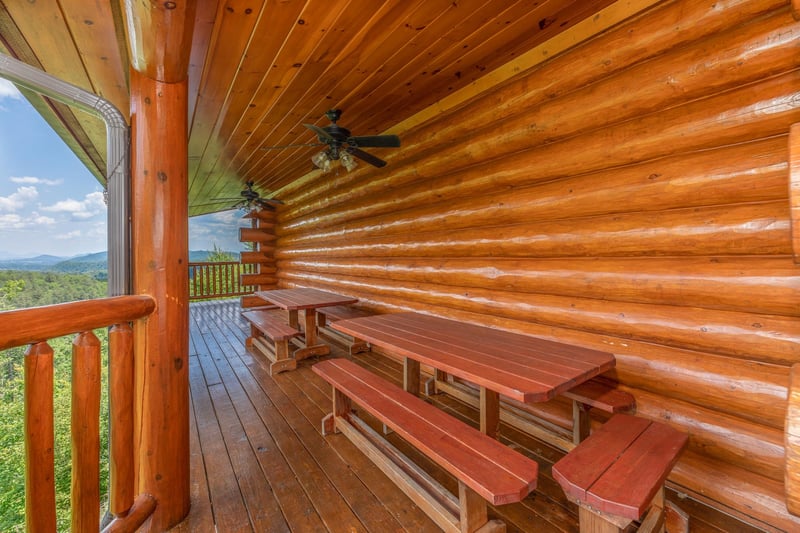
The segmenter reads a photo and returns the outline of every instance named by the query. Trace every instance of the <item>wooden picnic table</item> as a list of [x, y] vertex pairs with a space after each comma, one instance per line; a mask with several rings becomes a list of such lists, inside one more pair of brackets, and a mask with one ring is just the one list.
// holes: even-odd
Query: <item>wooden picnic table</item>
[[358, 299], [351, 297], [311, 288], [292, 288], [254, 292], [258, 297], [288, 311], [288, 321], [290, 326], [297, 329], [299, 324], [298, 311], [303, 309], [305, 313], [304, 345], [294, 352], [293, 357], [298, 361], [313, 355], [326, 355], [330, 353], [330, 347], [317, 341], [317, 319], [316, 308], [357, 303]]
[[432, 316], [409, 312], [380, 315], [337, 321], [331, 327], [402, 357], [404, 364], [404, 389], [419, 395], [421, 363], [473, 383], [480, 388], [481, 431], [495, 437], [499, 425], [500, 395], [527, 403], [547, 401], [577, 385], [615, 367], [615, 356], [610, 353]]

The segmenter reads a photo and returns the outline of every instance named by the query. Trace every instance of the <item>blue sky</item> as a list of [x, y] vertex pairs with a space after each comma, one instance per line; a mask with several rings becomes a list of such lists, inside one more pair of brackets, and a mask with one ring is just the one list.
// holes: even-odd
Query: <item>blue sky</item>
[[[106, 208], [101, 185], [10, 82], [0, 78], [0, 259], [47, 254], [61, 256], [73, 256], [106, 250]], [[211, 249], [214, 244], [223, 249], [237, 251], [243, 249], [238, 240], [238, 228], [242, 212], [229, 211], [190, 219], [189, 241], [191, 250]]]

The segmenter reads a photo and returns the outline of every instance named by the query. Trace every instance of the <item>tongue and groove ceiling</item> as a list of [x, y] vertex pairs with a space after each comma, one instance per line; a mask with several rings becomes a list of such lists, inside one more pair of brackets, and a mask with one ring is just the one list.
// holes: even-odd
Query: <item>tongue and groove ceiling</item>
[[[612, 0], [425, 0], [381, 1], [374, 0], [302, 1], [209, 0], [197, 2], [189, 73], [189, 142], [190, 214], [195, 215], [227, 209], [232, 202], [216, 199], [238, 196], [246, 181], [254, 180], [256, 190], [267, 196], [311, 171], [310, 157], [320, 148], [302, 147], [264, 150], [268, 147], [316, 142], [316, 135], [301, 124], [329, 125], [323, 113], [334, 107], [344, 110], [339, 124], [359, 136], [385, 133], [400, 123], [611, 4]], [[0, 0], [0, 50], [112, 101], [127, 116], [129, 109], [129, 60], [124, 9], [121, 2], [73, 0]], [[27, 97], [100, 181], [104, 182], [105, 130], [100, 120], [24, 90]], [[391, 148], [372, 148], [367, 151], [391, 163]]]

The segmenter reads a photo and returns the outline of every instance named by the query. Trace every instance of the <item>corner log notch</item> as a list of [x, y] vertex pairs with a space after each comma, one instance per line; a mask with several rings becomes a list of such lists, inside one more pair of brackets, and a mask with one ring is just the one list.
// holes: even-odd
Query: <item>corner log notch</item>
[[155, 513], [144, 527], [144, 531], [164, 531], [181, 521], [190, 510], [189, 456], [188, 287], [186, 280], [188, 257], [188, 176], [187, 97], [188, 69], [196, 2], [125, 2], [131, 60], [131, 148], [133, 289], [136, 294], [150, 294], [156, 301], [156, 312], [135, 329], [135, 419], [134, 440], [137, 444], [135, 463], [137, 492], [152, 494], [158, 503]]

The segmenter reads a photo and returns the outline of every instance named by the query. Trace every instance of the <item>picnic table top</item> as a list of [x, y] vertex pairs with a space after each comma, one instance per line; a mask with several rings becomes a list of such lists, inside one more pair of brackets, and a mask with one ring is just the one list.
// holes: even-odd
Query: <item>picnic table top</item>
[[280, 307], [287, 310], [294, 310], [315, 309], [319, 307], [323, 307], [356, 303], [359, 299], [351, 297], [311, 288], [293, 288], [291, 289], [282, 289], [262, 291], [255, 292], [255, 295]]
[[611, 353], [438, 317], [416, 313], [395, 313], [336, 321], [331, 327], [395, 354], [415, 360], [516, 400], [526, 402], [546, 401], [595, 376], [615, 367], [615, 357]]

